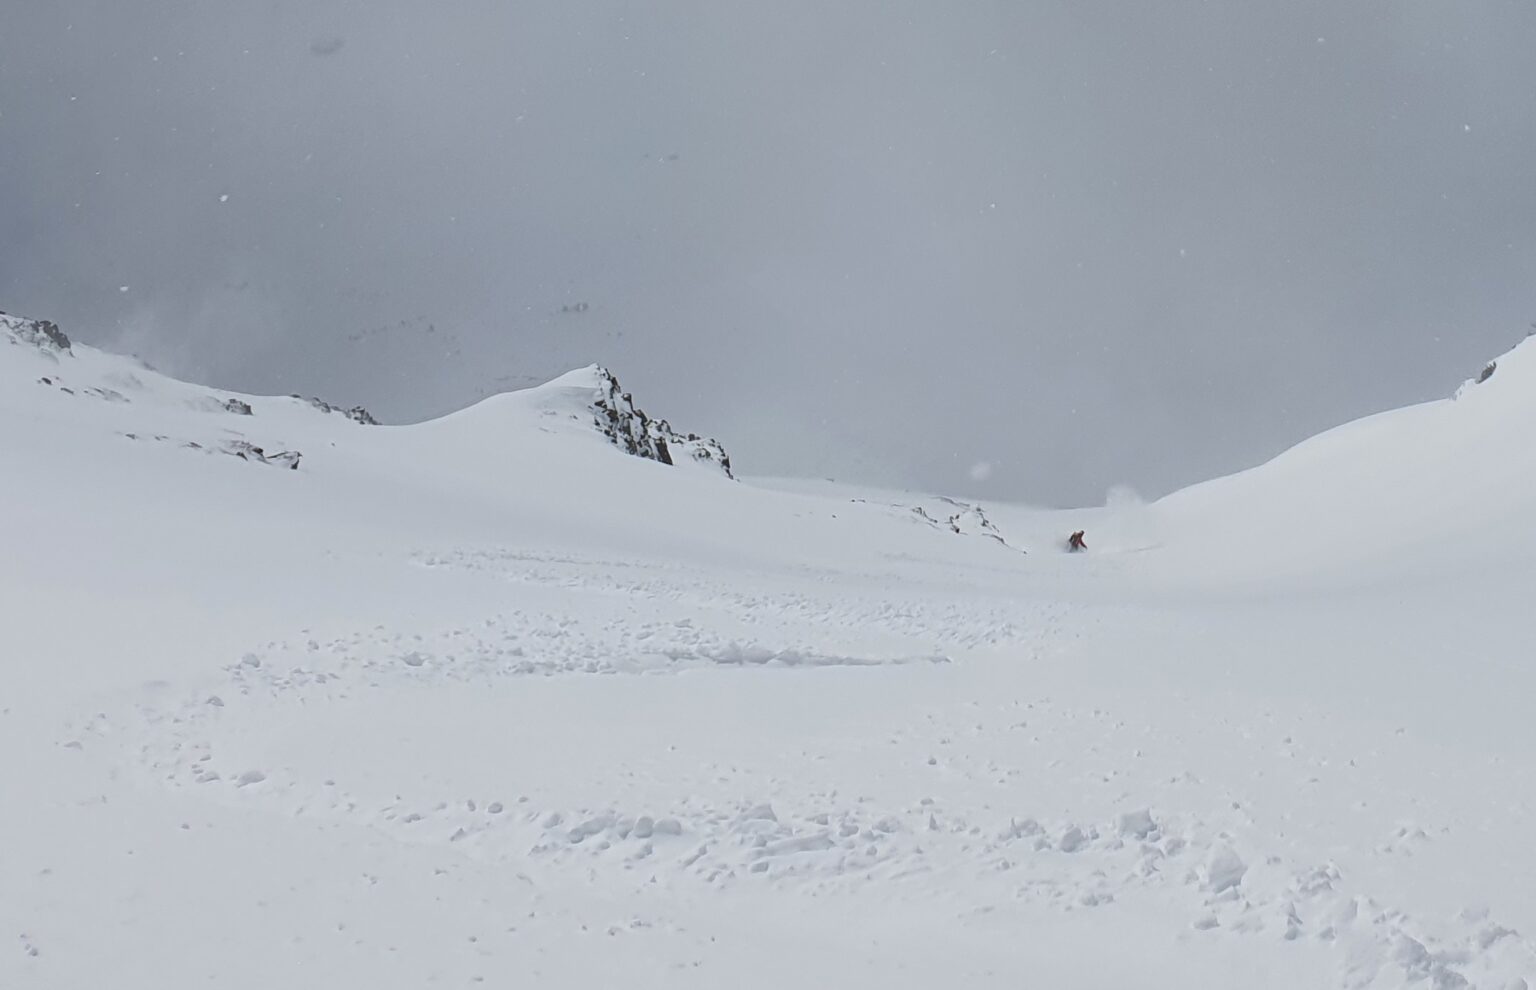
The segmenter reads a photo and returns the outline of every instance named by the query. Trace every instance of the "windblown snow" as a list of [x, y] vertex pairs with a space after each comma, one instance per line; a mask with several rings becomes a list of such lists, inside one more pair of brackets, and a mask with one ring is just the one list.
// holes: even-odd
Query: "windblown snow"
[[[386, 426], [318, 401], [234, 394], [170, 380], [131, 360], [77, 345], [50, 324], [0, 315], [0, 657], [0, 987], [552, 987], [1525, 987], [1536, 975], [1536, 680], [1529, 603], [1536, 584], [1536, 344], [1522, 344], [1454, 398], [1371, 417], [1314, 438], [1264, 466], [1162, 499], [1068, 512], [800, 483], [732, 480], [723, 447], [644, 415], [600, 368], [415, 426]], [[1064, 553], [1066, 534], [1086, 530], [1088, 553]]]

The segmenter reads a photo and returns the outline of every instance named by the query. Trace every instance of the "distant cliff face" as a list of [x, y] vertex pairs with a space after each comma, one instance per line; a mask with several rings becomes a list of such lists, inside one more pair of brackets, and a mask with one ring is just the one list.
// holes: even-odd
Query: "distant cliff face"
[[669, 464], [694, 463], [721, 471], [727, 478], [734, 478], [728, 454], [718, 441], [693, 434], [679, 434], [664, 420], [652, 419], [636, 406], [631, 395], [623, 391], [616, 377], [605, 368], [595, 366], [591, 369], [596, 379], [597, 396], [592, 403], [598, 428], [612, 443], [631, 454]]

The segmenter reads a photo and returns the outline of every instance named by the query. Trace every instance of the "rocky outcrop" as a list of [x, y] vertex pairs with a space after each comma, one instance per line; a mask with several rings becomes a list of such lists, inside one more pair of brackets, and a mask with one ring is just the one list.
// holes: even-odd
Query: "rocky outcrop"
[[935, 496], [940, 510], [935, 514], [920, 504], [911, 510], [919, 519], [936, 528], [947, 530], [957, 535], [977, 535], [987, 537], [1011, 549], [1018, 549], [1009, 544], [1001, 532], [987, 516], [983, 508], [979, 505], [968, 503], [945, 496]]
[[222, 445], [223, 452], [239, 458], [257, 463], [276, 465], [296, 470], [299, 466], [302, 455], [297, 451], [290, 450], [271, 452], [243, 440], [229, 440]]
[[[1452, 399], [1459, 399], [1471, 389], [1490, 381], [1499, 369], [1499, 360], [1489, 360], [1475, 377], [1465, 380], [1452, 395]], [[1536, 336], [1536, 323], [1532, 323], [1530, 329], [1515, 350], [1530, 346], [1527, 341]]]
[[598, 429], [616, 446], [628, 453], [670, 465], [690, 462], [720, 470], [727, 478], [734, 478], [728, 454], [718, 441], [691, 433], [681, 434], [672, 429], [666, 420], [652, 419], [635, 405], [631, 394], [623, 391], [616, 377], [605, 368], [595, 367], [597, 395], [592, 404]]
[[334, 412], [338, 412], [346, 418], [363, 425], [380, 425], [375, 417], [365, 408], [359, 405], [349, 408], [345, 408], [333, 405], [322, 399], [315, 397], [304, 398], [295, 392], [289, 396], [295, 399], [302, 399], [321, 412], [328, 414]]
[[4, 332], [12, 344], [22, 344], [34, 346], [47, 353], [54, 356], [61, 353], [71, 354], [71, 342], [55, 323], [45, 320], [34, 320], [10, 315], [0, 312], [0, 331]]
[[1459, 399], [1470, 390], [1489, 381], [1497, 371], [1499, 366], [1497, 360], [1491, 360], [1484, 367], [1478, 375], [1463, 382], [1452, 395], [1452, 399]]

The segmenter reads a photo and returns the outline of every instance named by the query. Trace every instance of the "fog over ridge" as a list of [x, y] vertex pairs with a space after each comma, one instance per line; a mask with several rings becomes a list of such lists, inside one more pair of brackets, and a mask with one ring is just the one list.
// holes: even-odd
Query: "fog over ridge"
[[321, 394], [399, 422], [432, 416], [597, 360], [613, 368], [650, 411], [725, 440], [742, 474], [799, 474], [1045, 502], [1096, 502], [1117, 482], [1149, 495], [1258, 462], [1297, 440], [1356, 415], [1446, 394], [1536, 321], [1536, 127], [1536, 8], [1518, 3], [1347, 5], [1311, 0], [1281, 5], [1046, 3], [732, 3], [414, 4], [395, 0], [201, 4], [183, 0], [64, 0], [7, 11], [0, 61], [0, 308], [56, 320], [78, 340], [138, 353], [164, 371], [234, 389]]

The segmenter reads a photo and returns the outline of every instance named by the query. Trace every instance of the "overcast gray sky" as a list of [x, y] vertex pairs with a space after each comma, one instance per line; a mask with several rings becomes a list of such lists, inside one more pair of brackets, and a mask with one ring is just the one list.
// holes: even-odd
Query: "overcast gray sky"
[[595, 360], [611, 366], [647, 409], [724, 440], [742, 472], [810, 475], [1054, 503], [1096, 503], [1113, 483], [1150, 495], [1253, 464], [1317, 430], [1371, 411], [1445, 394], [1536, 321], [1536, 3], [1294, 0], [1283, 3], [810, 0], [665, 2], [42, 0], [8, 4], [0, 29], [0, 309], [56, 319], [80, 340], [138, 354], [173, 375], [251, 391], [317, 393], [400, 421], [428, 417]]

